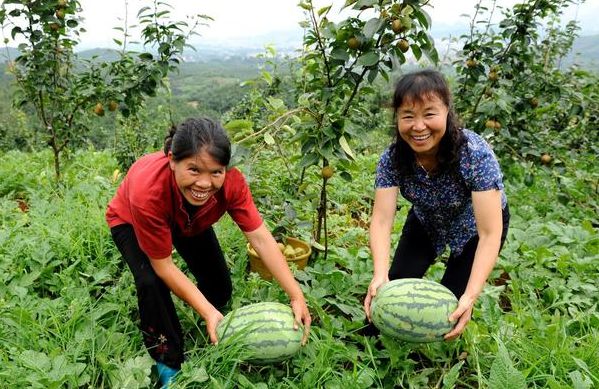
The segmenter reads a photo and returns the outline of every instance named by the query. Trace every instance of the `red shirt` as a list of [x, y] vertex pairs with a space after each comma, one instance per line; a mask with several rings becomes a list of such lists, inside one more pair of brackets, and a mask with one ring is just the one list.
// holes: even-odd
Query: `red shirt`
[[172, 235], [193, 236], [207, 229], [216, 222], [227, 212], [243, 232], [250, 232], [261, 226], [262, 219], [254, 203], [248, 186], [242, 173], [236, 167], [226, 171], [224, 185], [205, 204], [197, 208], [193, 215], [189, 215], [184, 206], [184, 199], [177, 185], [167, 157], [160, 151], [142, 157], [131, 166], [127, 174], [107, 208], [106, 219], [110, 228], [126, 223], [132, 225], [141, 248], [150, 258], [157, 259], [172, 255]]

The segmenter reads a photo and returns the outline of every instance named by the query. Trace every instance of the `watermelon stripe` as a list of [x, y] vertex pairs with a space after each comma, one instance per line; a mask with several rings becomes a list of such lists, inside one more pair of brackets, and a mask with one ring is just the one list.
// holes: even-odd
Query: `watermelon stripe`
[[294, 339], [295, 340], [285, 339], [281, 339], [277, 340], [265, 340], [256, 342], [252, 342], [252, 347], [268, 347], [283, 346], [287, 346], [290, 344], [294, 344], [298, 342]]
[[291, 308], [284, 306], [284, 307], [289, 309], [274, 309], [267, 307], [262, 308], [264, 309], [240, 309], [235, 312], [235, 316], [237, 317], [256, 314], [274, 314], [283, 313], [288, 314], [291, 310]]
[[229, 328], [243, 328], [250, 325], [253, 327], [261, 328], [265, 327], [274, 328], [278, 328], [283, 329], [289, 327], [293, 325], [293, 321], [275, 320], [253, 319], [255, 320], [247, 321], [245, 320], [241, 322], [232, 323], [225, 323], [223, 324]]
[[[288, 318], [291, 320], [271, 319], [263, 319], [262, 316], [258, 316], [257, 318], [253, 318], [251, 321], [252, 324], [274, 324], [281, 325], [285, 326], [291, 323], [292, 325], [293, 321], [293, 318]], [[242, 318], [247, 319], [247, 317], [241, 316], [233, 316], [235, 317], [231, 317], [231, 319], [237, 319]], [[240, 321], [249, 323], [250, 321], [246, 320]], [[227, 320], [227, 322], [230, 321], [235, 321], [233, 320]]]
[[406, 341], [413, 342], [420, 342], [418, 343], [443, 340], [444, 334], [450, 331], [448, 330], [443, 332], [442, 334], [438, 332], [419, 332], [411, 330], [404, 329], [392, 328], [381, 327], [380, 329], [381, 333], [394, 338]]
[[391, 328], [399, 328], [397, 329], [405, 328], [405, 326], [409, 326], [411, 328], [422, 328], [433, 331], [443, 330], [447, 328], [451, 329], [453, 325], [450, 321], [445, 322], [441, 322], [433, 323], [428, 322], [419, 320], [415, 320], [411, 317], [407, 316], [398, 315], [390, 313], [390, 317], [391, 316], [400, 322], [392, 321], [386, 318], [380, 317], [381, 321], [386, 325]]
[[301, 333], [301, 332], [292, 328], [288, 329], [284, 327], [276, 326], [254, 326], [254, 324], [244, 324], [246, 323], [234, 326], [229, 326], [225, 334], [234, 333], [238, 331], [242, 331], [246, 329], [251, 330], [252, 333], [271, 333], [273, 330], [282, 335], [289, 333], [292, 334]]
[[444, 301], [436, 302], [421, 302], [409, 301], [394, 303], [389, 303], [381, 304], [381, 307], [384, 307], [384, 309], [392, 309], [392, 307], [405, 307], [409, 309], [413, 309], [418, 310], [426, 308], [438, 308], [443, 305], [450, 306], [456, 302], [449, 300]]
[[446, 291], [442, 291], [434, 289], [424, 289], [412, 288], [408, 289], [400, 288], [394, 288], [386, 292], [386, 295], [408, 295], [425, 296], [429, 298], [436, 297], [436, 296], [450, 298], [455, 300], [455, 296], [453, 293]]

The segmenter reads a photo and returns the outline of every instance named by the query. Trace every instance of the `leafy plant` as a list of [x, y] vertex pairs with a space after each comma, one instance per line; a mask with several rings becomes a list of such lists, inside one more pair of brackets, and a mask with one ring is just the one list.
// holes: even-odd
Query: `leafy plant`
[[[60, 156], [71, 143], [79, 141], [89, 131], [85, 119], [92, 114], [103, 116], [118, 109], [124, 117], [135, 115], [147, 96], [153, 96], [167, 74], [176, 69], [188, 35], [182, 29], [188, 26], [186, 22], [172, 22], [168, 20], [168, 3], [153, 1], [153, 7], [144, 7], [138, 12], [139, 23], [142, 27], [143, 47], [157, 49], [156, 57], [147, 51], [138, 54], [125, 50], [128, 34], [124, 31], [124, 39], [114, 41], [123, 45], [119, 60], [109, 63], [96, 63], [92, 61], [79, 61], [74, 53], [79, 34], [84, 31], [79, 14], [80, 4], [75, 0], [53, 0], [33, 1], [7, 0], [0, 6], [0, 24], [11, 27], [11, 39], [18, 43], [20, 55], [15, 59], [11, 68], [17, 82], [18, 90], [15, 102], [18, 107], [29, 105], [33, 107], [39, 122], [36, 128], [53, 151], [56, 180], [60, 178]], [[204, 20], [208, 17], [200, 15]]]
[[320, 200], [317, 211], [317, 223], [314, 233], [315, 240], [320, 242], [324, 230], [324, 245], [328, 248], [326, 219], [327, 201], [327, 185], [334, 172], [331, 162], [340, 170], [338, 174], [344, 179], [351, 180], [351, 176], [338, 161], [356, 159], [349, 142], [357, 133], [351, 124], [351, 117], [362, 115], [357, 102], [365, 95], [373, 92], [371, 85], [379, 75], [388, 80], [389, 72], [407, 61], [405, 54], [409, 49], [418, 60], [424, 52], [433, 63], [438, 60], [432, 39], [426, 32], [430, 25], [430, 20], [419, 1], [383, 1], [369, 0], [347, 1], [343, 8], [351, 8], [353, 15], [337, 23], [328, 20], [332, 5], [316, 9], [312, 0], [300, 2], [307, 15], [307, 20], [303, 25], [306, 30], [304, 37], [304, 51], [301, 59], [302, 67], [298, 84], [299, 97], [298, 104], [305, 112], [297, 135], [302, 157], [297, 166], [303, 170], [314, 165], [320, 165], [322, 178]]
[[[565, 146], [580, 148], [593, 147], [597, 140], [597, 131], [588, 130], [598, 127], [596, 101], [591, 97], [597, 94], [596, 76], [573, 68], [563, 70], [560, 65], [562, 60], [570, 50], [579, 28], [573, 20], [563, 26], [560, 19], [563, 9], [576, 2], [569, 0], [525, 0], [509, 8], [500, 8], [495, 1], [480, 1], [476, 6], [470, 22], [470, 32], [461, 37], [462, 47], [453, 63], [457, 71], [455, 91], [457, 109], [467, 127], [491, 137], [498, 153], [509, 153], [516, 159], [533, 161], [537, 164], [548, 164], [552, 154]], [[493, 21], [497, 12], [502, 13], [502, 19], [497, 25]], [[592, 93], [579, 93], [582, 88], [592, 89]]]

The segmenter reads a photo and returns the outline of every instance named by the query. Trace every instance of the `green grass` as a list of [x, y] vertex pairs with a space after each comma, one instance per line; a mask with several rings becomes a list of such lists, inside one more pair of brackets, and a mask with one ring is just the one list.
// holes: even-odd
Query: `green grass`
[[[596, 173], [590, 157], [571, 160], [568, 164], [534, 169], [534, 183], [525, 186], [526, 166], [514, 162], [504, 167], [512, 217], [510, 234], [490, 283], [480, 298], [466, 333], [456, 342], [412, 345], [385, 338], [366, 338], [358, 334], [363, 324], [362, 300], [372, 274], [368, 245], [367, 227], [372, 203], [372, 183], [377, 154], [361, 156], [350, 172], [354, 178], [349, 183], [336, 175], [330, 180], [329, 239], [330, 252], [326, 261], [320, 255], [296, 275], [308, 299], [314, 322], [308, 343], [294, 359], [260, 367], [243, 362], [238, 344], [210, 345], [199, 317], [180, 301], [176, 303], [186, 337], [187, 360], [173, 388], [381, 388], [404, 387], [467, 388], [496, 387], [502, 382], [511, 388], [591, 388], [599, 385], [599, 313], [599, 238], [597, 231]], [[50, 153], [4, 153], [0, 170], [0, 281], [0, 382], [8, 387], [73, 388], [151, 387], [156, 380], [140, 337], [133, 279], [113, 245], [102, 215], [118, 184], [111, 178], [117, 163], [108, 152], [82, 151], [72, 154], [65, 164], [64, 181], [57, 187], [53, 180], [52, 159]], [[293, 206], [301, 223], [293, 231], [309, 240], [320, 181], [318, 171], [308, 169], [300, 197], [293, 194], [297, 178], [281, 174], [280, 161], [262, 154], [259, 161], [241, 168], [248, 174], [256, 199], [271, 227], [277, 224], [285, 200]], [[248, 262], [243, 235], [228, 217], [217, 224], [217, 233], [232, 271], [234, 294], [230, 308], [260, 301], [288, 301], [280, 287], [247, 272]], [[396, 240], [408, 207], [402, 201], [395, 228]], [[435, 280], [442, 275], [443, 265], [435, 264], [427, 276]], [[503, 272], [510, 275], [506, 284], [495, 285]], [[26, 213], [19, 209], [17, 199], [25, 200], [29, 208]]]

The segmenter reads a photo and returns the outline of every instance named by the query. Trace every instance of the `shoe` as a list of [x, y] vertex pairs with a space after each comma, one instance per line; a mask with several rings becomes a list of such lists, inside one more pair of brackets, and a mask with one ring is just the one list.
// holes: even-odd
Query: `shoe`
[[161, 362], [157, 362], [156, 365], [157, 370], [160, 382], [162, 385], [162, 389], [168, 389], [169, 385], [179, 371], [181, 369], [175, 369], [168, 366]]

